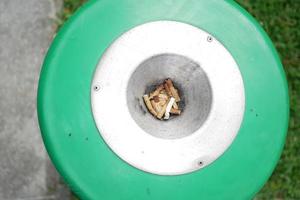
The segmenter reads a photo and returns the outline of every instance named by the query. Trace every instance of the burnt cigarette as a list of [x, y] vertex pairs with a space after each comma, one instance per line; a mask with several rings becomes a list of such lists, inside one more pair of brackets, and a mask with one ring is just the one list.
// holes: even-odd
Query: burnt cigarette
[[170, 90], [171, 93], [174, 98], [175, 98], [176, 102], [179, 102], [180, 100], [180, 98], [178, 92], [174, 87], [173, 83], [172, 83], [171, 79], [167, 79], [165, 82]]
[[171, 114], [180, 115], [181, 114], [181, 110], [177, 109], [171, 108], [170, 112]]
[[167, 94], [171, 97], [173, 96], [169, 87], [167, 83], [164, 83], [164, 87]]
[[165, 113], [166, 109], [168, 104], [166, 103], [162, 106], [162, 110], [161, 108], [160, 112], [157, 113], [157, 118], [160, 119], [162, 118]]
[[148, 95], [144, 95], [143, 98], [147, 108], [148, 108], [149, 112], [155, 116], [157, 116], [157, 114], [155, 110], [154, 110], [152, 106]]
[[179, 109], [178, 105], [175, 101], [173, 104], [173, 108], [175, 109]]
[[151, 99], [155, 96], [160, 95], [158, 94], [162, 91], [160, 90], [163, 90], [164, 87], [162, 83], [161, 85], [158, 86], [154, 92], [150, 93], [150, 97], [149, 98]]
[[157, 113], [161, 111], [162, 107], [160, 104], [160, 102], [155, 102], [155, 100], [150, 100], [150, 102], [152, 106], [153, 110], [154, 109], [156, 113], [155, 117], [156, 115], [157, 117]]

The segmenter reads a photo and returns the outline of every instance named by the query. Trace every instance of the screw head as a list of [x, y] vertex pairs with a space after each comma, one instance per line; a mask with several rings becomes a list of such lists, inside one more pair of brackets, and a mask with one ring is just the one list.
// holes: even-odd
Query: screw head
[[100, 90], [100, 86], [98, 85], [96, 85], [93, 87], [94, 91], [99, 91]]
[[199, 161], [198, 163], [198, 167], [199, 165], [200, 167], [203, 166], [204, 162], [203, 164], [203, 161]]
[[208, 42], [212, 42], [213, 40], [214, 39], [210, 36], [208, 36], [207, 39]]

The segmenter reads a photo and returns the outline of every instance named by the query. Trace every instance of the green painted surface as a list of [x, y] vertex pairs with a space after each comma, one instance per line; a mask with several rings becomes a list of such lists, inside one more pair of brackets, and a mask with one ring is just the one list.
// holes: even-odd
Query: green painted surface
[[[167, 0], [155, 1], [146, 0], [142, 3], [136, 0], [127, 1], [117, 0], [112, 1], [104, 0], [90, 2], [80, 9], [61, 30], [55, 39], [47, 55], [41, 74], [38, 97], [38, 112], [41, 130], [49, 154], [56, 167], [76, 194], [83, 199], [220, 199], [250, 199], [261, 188], [272, 172], [279, 158], [284, 143], [288, 120], [288, 97], [285, 76], [277, 54], [269, 39], [252, 17], [231, 1], [208, 1], [204, 0], [178, 1]], [[143, 172], [127, 164], [120, 159], [109, 149], [100, 136], [93, 120], [90, 104], [90, 85], [94, 70], [102, 54], [111, 43], [124, 32], [140, 24], [157, 20], [173, 20], [188, 23], [201, 28], [212, 34], [229, 49], [239, 66], [244, 80], [246, 96], [246, 107], [244, 119], [239, 134], [229, 149], [215, 162], [202, 170], [190, 174], [178, 176], [159, 176]]]

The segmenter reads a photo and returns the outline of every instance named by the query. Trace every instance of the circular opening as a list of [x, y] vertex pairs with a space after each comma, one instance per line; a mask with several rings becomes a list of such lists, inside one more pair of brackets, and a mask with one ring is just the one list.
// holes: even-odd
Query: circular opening
[[[173, 54], [159, 54], [148, 59], [141, 63], [132, 74], [128, 83], [127, 90], [127, 105], [132, 117], [139, 126], [146, 132], [156, 137], [167, 139], [175, 139], [185, 137], [192, 134], [202, 126], [209, 114], [212, 102], [212, 92], [208, 78], [202, 69], [199, 64], [184, 56]], [[171, 78], [175, 85], [178, 89], [182, 100], [180, 104], [182, 111], [181, 115], [173, 117], [167, 121], [162, 121], [155, 118], [148, 112], [143, 100], [143, 95], [147, 93], [166, 78]]]

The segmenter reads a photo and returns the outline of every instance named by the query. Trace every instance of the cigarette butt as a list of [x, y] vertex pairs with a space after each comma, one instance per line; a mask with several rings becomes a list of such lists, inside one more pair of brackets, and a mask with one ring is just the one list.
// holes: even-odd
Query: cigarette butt
[[171, 98], [167, 105], [165, 113], [164, 119], [169, 119], [170, 115], [170, 110], [171, 110], [173, 105], [175, 101], [175, 98], [171, 97]]
[[158, 86], [154, 92], [150, 93], [150, 97], [148, 98], [152, 99], [155, 95], [156, 96], [160, 93], [161, 89], [162, 91], [164, 87], [162, 83], [161, 85]]
[[157, 114], [155, 110], [154, 110], [152, 106], [148, 95], [144, 95], [143, 98], [147, 108], [148, 108], [149, 112], [155, 116], [157, 116]]
[[175, 98], [176, 102], [179, 102], [180, 100], [180, 98], [178, 92], [174, 87], [172, 82], [171, 79], [166, 79], [166, 81], [165, 82], [170, 90], [171, 93], [174, 98]]
[[178, 105], [175, 101], [173, 104], [173, 108], [175, 109], [179, 109]]
[[167, 83], [164, 83], [164, 87], [167, 94], [171, 97], [173, 96], [169, 87]]
[[171, 114], [180, 115], [181, 114], [181, 110], [177, 109], [171, 108], [170, 112]]
[[168, 104], [166, 103], [162, 106], [162, 110], [161, 108], [160, 112], [157, 113], [157, 118], [160, 119], [162, 118], [165, 113], [166, 109]]
[[155, 111], [156, 113], [156, 117], [157, 115], [157, 113], [161, 111], [162, 107], [160, 104], [160, 102], [157, 102], [157, 104], [154, 100], [150, 100], [152, 107]]

